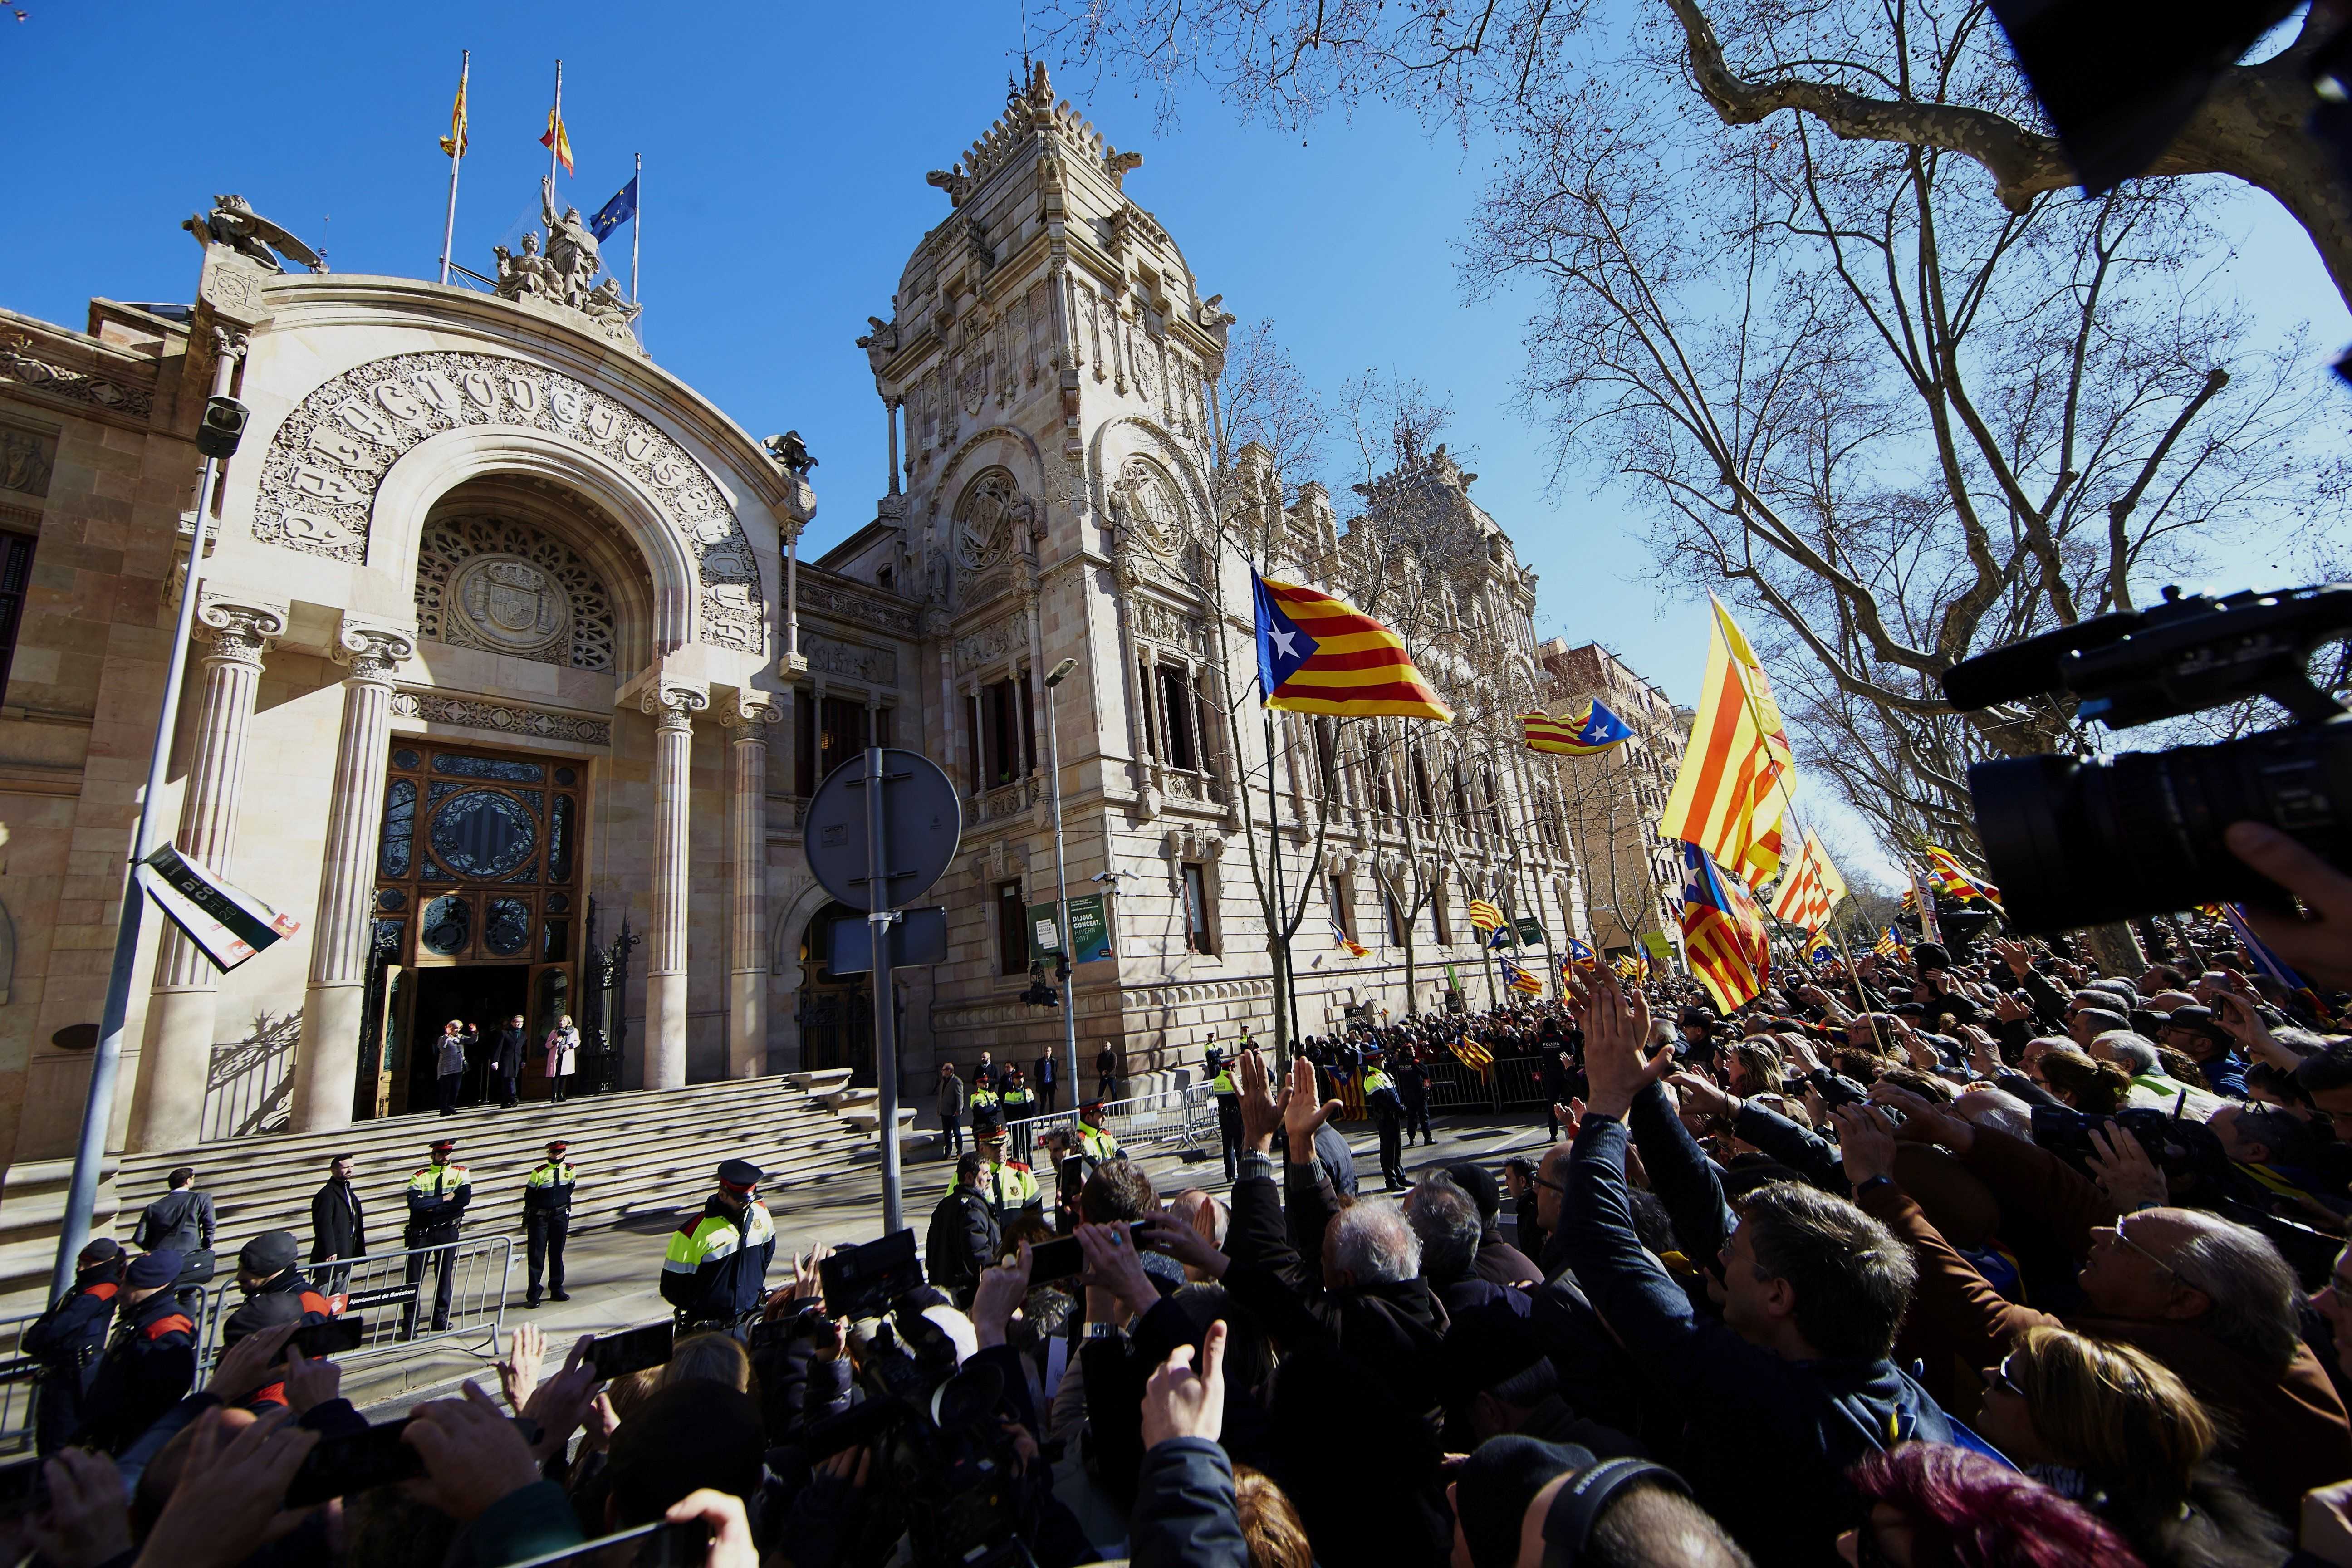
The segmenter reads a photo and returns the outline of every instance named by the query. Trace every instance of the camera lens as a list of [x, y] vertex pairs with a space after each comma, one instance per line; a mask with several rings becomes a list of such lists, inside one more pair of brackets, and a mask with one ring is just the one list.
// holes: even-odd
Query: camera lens
[[2297, 837], [2333, 865], [2352, 865], [2352, 719], [2267, 732], [2222, 743], [2088, 760], [2043, 755], [1978, 763], [1969, 774], [1989, 872], [2000, 888], [2010, 922], [2026, 932], [2053, 932], [2215, 900], [2283, 896], [2228, 850], [2221, 836], [2230, 824], [2245, 819], [2266, 823]]

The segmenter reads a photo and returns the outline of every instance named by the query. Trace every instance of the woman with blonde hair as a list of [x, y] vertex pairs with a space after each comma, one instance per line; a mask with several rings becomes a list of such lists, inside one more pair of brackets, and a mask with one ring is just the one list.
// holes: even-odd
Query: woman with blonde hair
[[2211, 1416], [2173, 1372], [2138, 1349], [2049, 1326], [2029, 1329], [2000, 1367], [1988, 1369], [1979, 1426], [1986, 1438], [2027, 1471], [2095, 1512], [2128, 1541], [2149, 1568], [2246, 1568], [2280, 1563], [2291, 1546], [2284, 1530], [2211, 1456], [2219, 1437]]
[[2037, 1059], [2032, 1070], [2052, 1094], [2072, 1108], [2092, 1115], [2112, 1115], [2124, 1107], [2133, 1084], [2129, 1073], [2114, 1062], [2097, 1060], [2079, 1049], [2069, 1047], [2049, 1049]]

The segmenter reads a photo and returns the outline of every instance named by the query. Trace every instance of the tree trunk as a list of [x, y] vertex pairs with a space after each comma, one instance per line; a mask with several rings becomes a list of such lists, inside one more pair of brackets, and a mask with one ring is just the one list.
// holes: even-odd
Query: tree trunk
[[2116, 921], [2086, 929], [2077, 933], [2089, 949], [2102, 977], [2135, 979], [2147, 969], [2147, 961], [2137, 938], [2127, 921]]

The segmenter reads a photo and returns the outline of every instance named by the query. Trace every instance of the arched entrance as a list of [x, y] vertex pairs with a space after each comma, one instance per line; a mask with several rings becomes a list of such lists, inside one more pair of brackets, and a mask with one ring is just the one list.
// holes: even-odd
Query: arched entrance
[[839, 921], [863, 921], [864, 914], [830, 901], [814, 912], [804, 927], [798, 952], [801, 976], [797, 1018], [801, 1033], [801, 1065], [803, 1070], [849, 1068], [855, 1085], [874, 1083], [872, 978], [869, 974], [834, 975], [824, 961], [830, 949], [831, 929]]

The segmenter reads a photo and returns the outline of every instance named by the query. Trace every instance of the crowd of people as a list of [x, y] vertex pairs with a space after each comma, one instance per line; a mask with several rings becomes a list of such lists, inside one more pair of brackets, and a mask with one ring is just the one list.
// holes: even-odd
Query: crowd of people
[[[945, 1073], [976, 1133], [913, 1261], [882, 1243], [793, 1257], [779, 1289], [760, 1170], [734, 1161], [672, 1242], [663, 1289], [678, 1310], [667, 1359], [608, 1379], [588, 1339], [551, 1367], [536, 1329], [518, 1330], [495, 1394], [475, 1385], [372, 1427], [300, 1336], [332, 1315], [286, 1232], [248, 1242], [237, 1260], [247, 1297], [209, 1373], [195, 1364], [175, 1247], [211, 1244], [209, 1205], [175, 1197], [136, 1253], [93, 1242], [78, 1284], [39, 1328], [79, 1371], [28, 1483], [7, 1490], [16, 1554], [58, 1568], [166, 1563], [506, 1564], [579, 1548], [583, 1561], [637, 1561], [612, 1534], [662, 1524], [688, 1542], [667, 1561], [851, 1568], [897, 1562], [1244, 1565], [1879, 1564], [2352, 1565], [2351, 1356], [2352, 1038], [2334, 1027], [2347, 1002], [2257, 980], [2224, 929], [2186, 923], [2170, 956], [2131, 976], [2101, 976], [2065, 947], [2006, 939], [1808, 966], [1726, 1018], [1679, 982], [1577, 971], [1565, 999], [1474, 1019], [1426, 1018], [1305, 1044], [1286, 1065], [1244, 1038], [1212, 1063], [1231, 1179], [1164, 1194], [1107, 1131], [1097, 1105], [1045, 1139], [1035, 1169], [1007, 1144], [1027, 1075], [983, 1063], [989, 1101]], [[1506, 1161], [1438, 1158], [1409, 1173], [1395, 1145], [1426, 1132], [1431, 1064], [1521, 1058], [1554, 1095], [1548, 1143]], [[1362, 1189], [1338, 1121], [1357, 1106], [1381, 1124], [1385, 1194]]]

